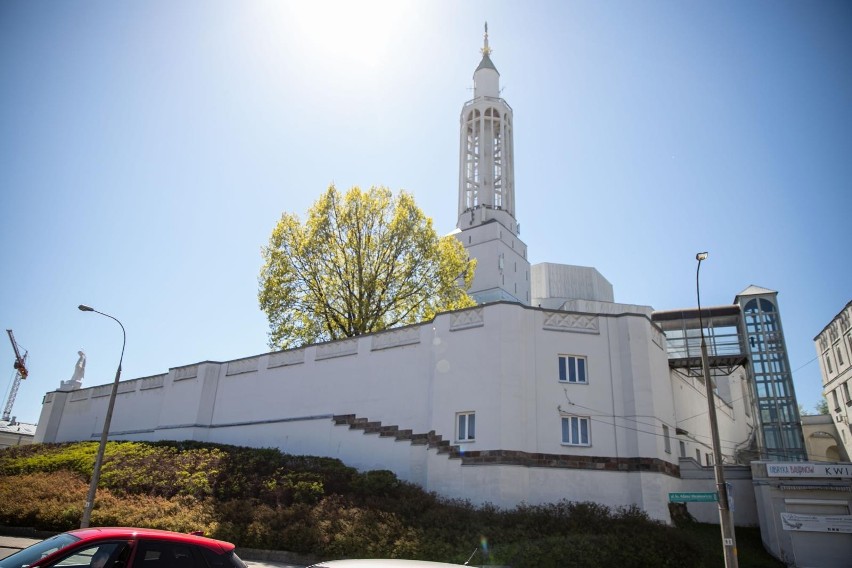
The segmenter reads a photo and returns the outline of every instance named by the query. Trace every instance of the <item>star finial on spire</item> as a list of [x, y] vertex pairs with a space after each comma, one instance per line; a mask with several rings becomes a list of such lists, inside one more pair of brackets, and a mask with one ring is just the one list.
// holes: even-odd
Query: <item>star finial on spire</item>
[[481, 48], [481, 53], [485, 56], [489, 56], [492, 51], [488, 43], [488, 31], [487, 20], [484, 27], [485, 31], [484, 36], [484, 45], [482, 49]]

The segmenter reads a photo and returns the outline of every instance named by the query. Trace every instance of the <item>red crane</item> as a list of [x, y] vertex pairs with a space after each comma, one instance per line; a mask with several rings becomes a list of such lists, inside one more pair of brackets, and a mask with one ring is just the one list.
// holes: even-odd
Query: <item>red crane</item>
[[15, 355], [14, 367], [16, 371], [16, 375], [11, 388], [2, 416], [3, 421], [10, 421], [11, 412], [21, 381], [27, 378], [28, 372], [26, 365], [26, 361], [28, 353], [25, 351], [23, 356], [21, 356], [19, 348], [11, 329], [7, 330]]

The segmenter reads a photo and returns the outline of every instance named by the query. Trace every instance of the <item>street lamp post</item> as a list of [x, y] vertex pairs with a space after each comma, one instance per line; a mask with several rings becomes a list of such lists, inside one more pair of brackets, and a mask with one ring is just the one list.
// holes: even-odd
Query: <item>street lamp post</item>
[[126, 341], [126, 333], [124, 327], [119, 320], [108, 314], [96, 310], [88, 306], [80, 304], [77, 309], [87, 312], [94, 312], [112, 319], [118, 323], [121, 328], [123, 336], [123, 340], [121, 354], [109, 400], [102, 433], [96, 457], [92, 476], [81, 520], [80, 528], [85, 528], [89, 527], [91, 515], [93, 507], [98, 484], [112, 417], [119, 382], [122, 368], [123, 357]]
[[714, 458], [714, 471], [718, 497], [718, 505], [723, 545], [725, 568], [738, 568], [738, 563], [735, 535], [731, 513], [729, 506], [727, 486], [725, 481], [718, 427], [714, 394], [708, 361], [708, 356], [701, 311], [699, 277], [701, 262], [707, 259], [708, 253], [702, 252], [695, 255], [698, 262], [696, 273], [696, 289], [701, 340], [701, 358], [711, 430], [712, 446]]

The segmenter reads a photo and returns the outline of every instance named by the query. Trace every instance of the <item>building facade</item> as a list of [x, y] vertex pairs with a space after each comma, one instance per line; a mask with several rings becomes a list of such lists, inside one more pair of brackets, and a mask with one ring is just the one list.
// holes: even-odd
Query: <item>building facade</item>
[[[530, 266], [516, 217], [511, 108], [500, 96], [498, 71], [491, 60], [487, 32], [474, 76], [474, 98], [463, 106], [461, 117], [457, 237], [478, 262], [471, 292], [480, 306], [439, 314], [430, 322], [352, 338], [227, 361], [207, 361], [172, 368], [163, 374], [120, 382], [109, 437], [118, 440], [189, 440], [277, 448], [289, 453], [333, 457], [360, 469], [385, 469], [440, 495], [507, 507], [564, 500], [591, 501], [611, 506], [638, 506], [654, 518], [669, 521], [669, 492], [713, 491], [711, 440], [705, 388], [697, 352], [702, 330], [710, 339], [717, 414], [724, 464], [743, 463], [744, 457], [759, 455], [771, 432], [762, 423], [761, 395], [749, 357], [749, 301], [772, 291], [748, 290], [739, 296], [745, 302], [723, 307], [656, 312], [649, 306], [615, 303], [612, 285], [595, 268], [546, 263]], [[62, 442], [99, 439], [112, 385], [82, 388], [80, 383], [66, 381], [45, 396], [35, 441]], [[738, 523], [757, 524], [747, 476], [738, 477]], [[791, 389], [773, 392], [774, 409], [796, 399]]]
[[[709, 427], [694, 419], [688, 432], [678, 433], [682, 421], [706, 412], [706, 400], [697, 381], [669, 372], [664, 335], [648, 316], [612, 306], [593, 312], [547, 310], [503, 302], [438, 315], [432, 322], [354, 338], [224, 362], [206, 362], [171, 369], [165, 374], [120, 382], [111, 429], [111, 439], [136, 440], [183, 439], [276, 448], [291, 453], [334, 457], [360, 469], [386, 469], [441, 495], [506, 506], [571, 499], [617, 506], [637, 505], [659, 520], [668, 520], [668, 493], [680, 491], [679, 460], [709, 453]], [[89, 388], [57, 391], [46, 394], [36, 436], [38, 442], [59, 442], [99, 438], [112, 385]], [[720, 432], [725, 440], [746, 440], [751, 426], [741, 400], [718, 400]], [[734, 462], [735, 453], [726, 450], [726, 461]]]
[[849, 302], [814, 339], [822, 378], [823, 394], [828, 403], [829, 414], [834, 422], [846, 455], [852, 455], [852, 407], [852, 396], [849, 391], [852, 387], [852, 302]]

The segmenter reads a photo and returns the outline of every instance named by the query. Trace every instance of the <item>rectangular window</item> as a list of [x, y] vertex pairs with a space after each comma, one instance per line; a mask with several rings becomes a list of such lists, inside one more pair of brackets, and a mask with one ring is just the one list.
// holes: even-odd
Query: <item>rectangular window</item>
[[850, 398], [850, 394], [849, 383], [848, 381], [844, 383], [843, 383], [842, 387], [846, 404], [848, 406], [852, 405], [852, 398]]
[[832, 391], [832, 397], [834, 404], [834, 408], [835, 412], [840, 412], [841, 409], [838, 396], [837, 389], [836, 389]]
[[562, 443], [567, 445], [590, 446], [590, 419], [586, 417], [572, 416], [562, 417]]
[[461, 442], [468, 441], [475, 441], [475, 412], [464, 412], [457, 414], [457, 441]]
[[712, 461], [712, 457], [711, 454], [707, 453], [705, 455], [706, 462], [706, 466], [711, 466], [713, 465]]
[[698, 464], [699, 466], [701, 463], [701, 454], [699, 449], [696, 449], [695, 452], [696, 461]]
[[586, 361], [586, 357], [576, 356], [559, 356], [558, 363], [559, 381], [578, 384], [587, 384]]
[[671, 441], [669, 431], [667, 424], [662, 426], [664, 441], [664, 448], [666, 453], [671, 453]]
[[686, 456], [686, 446], [684, 441], [679, 441], [680, 457], [685, 458]]
[[844, 365], [844, 360], [842, 354], [842, 346], [839, 344], [837, 344], [835, 349], [837, 358], [838, 364], [839, 367], [843, 365]]
[[824, 356], [825, 366], [826, 364], [826, 369], [829, 374], [833, 373], [833, 370], [831, 361], [829, 353], [826, 353]]

